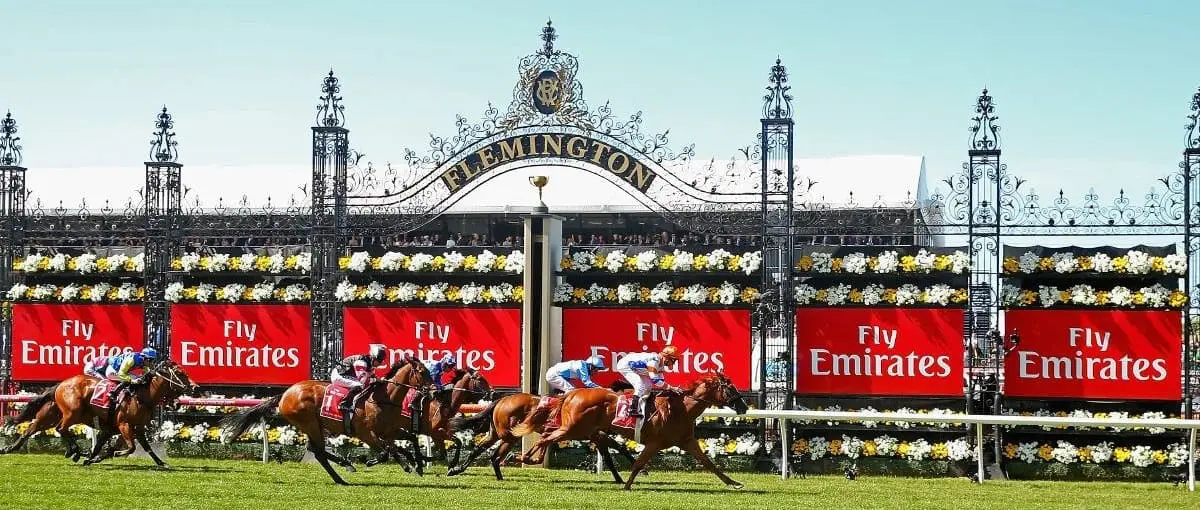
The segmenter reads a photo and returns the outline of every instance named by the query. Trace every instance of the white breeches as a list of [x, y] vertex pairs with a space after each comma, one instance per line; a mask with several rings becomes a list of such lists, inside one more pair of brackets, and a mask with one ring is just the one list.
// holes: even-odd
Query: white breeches
[[546, 374], [546, 380], [552, 389], [556, 389], [565, 393], [576, 388], [572, 384], [558, 373], [553, 371]]
[[84, 375], [103, 379], [106, 375], [99, 371], [89, 362], [85, 364], [83, 371]]
[[633, 387], [634, 395], [641, 396], [645, 396], [652, 384], [648, 375], [640, 374], [633, 370], [627, 367], [618, 366], [617, 370]]
[[120, 376], [118, 370], [117, 370], [110, 367], [106, 369], [104, 377], [110, 381], [123, 382], [123, 380]]
[[347, 388], [358, 388], [362, 386], [362, 383], [355, 379], [342, 376], [337, 369], [331, 370], [330, 381], [333, 383], [341, 385]]

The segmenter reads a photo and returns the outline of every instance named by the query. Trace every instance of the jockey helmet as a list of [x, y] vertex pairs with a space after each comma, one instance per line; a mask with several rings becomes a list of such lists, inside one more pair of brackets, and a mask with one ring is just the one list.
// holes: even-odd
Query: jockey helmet
[[456, 359], [452, 354], [446, 353], [440, 361], [440, 364], [447, 366], [456, 366]]
[[145, 358], [151, 360], [157, 359], [158, 355], [157, 351], [152, 347], [145, 347], [140, 351], [140, 355]]
[[599, 356], [594, 355], [589, 357], [584, 362], [594, 367], [602, 370], [606, 368], [603, 358]]
[[665, 346], [660, 353], [664, 360], [674, 361], [678, 361], [678, 349], [674, 346]]
[[385, 345], [381, 344], [371, 344], [369, 352], [369, 355], [372, 361], [376, 363], [381, 363], [385, 360], [387, 349]]

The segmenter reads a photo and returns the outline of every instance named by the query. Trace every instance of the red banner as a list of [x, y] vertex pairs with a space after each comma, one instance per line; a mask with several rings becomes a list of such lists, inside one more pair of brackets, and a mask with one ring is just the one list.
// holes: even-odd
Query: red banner
[[287, 385], [310, 378], [310, 310], [308, 304], [234, 304], [209, 303], [205, 304], [175, 304], [171, 306], [171, 358], [186, 369], [193, 381], [200, 384]]
[[677, 386], [687, 384], [702, 376], [721, 369], [738, 388], [749, 389], [751, 382], [751, 353], [750, 314], [748, 310], [620, 309], [600, 309], [568, 308], [563, 310], [562, 360], [575, 360], [597, 355], [605, 359], [608, 369], [592, 378], [599, 384], [607, 385], [620, 376], [612, 370], [617, 361], [629, 353], [657, 351], [668, 345], [675, 345], [680, 350], [680, 360], [674, 368], [668, 370], [667, 382]]
[[84, 364], [97, 356], [111, 356], [127, 350], [140, 349], [144, 344], [143, 305], [123, 304], [46, 304], [15, 303], [12, 308], [12, 379], [19, 381], [59, 381], [82, 373]]
[[[415, 356], [424, 361], [441, 358], [447, 353], [455, 356], [459, 367], [467, 367], [481, 371], [493, 387], [520, 387], [522, 315], [520, 308], [453, 308], [345, 307], [344, 312], [344, 356], [367, 353], [371, 344], [377, 343], [386, 345], [392, 353], [385, 365], [390, 366], [404, 355]], [[386, 371], [386, 367], [377, 371], [382, 376]]]
[[1181, 379], [1183, 316], [1179, 311], [1085, 310], [1005, 310], [1006, 331], [1018, 333], [1019, 343], [1005, 358], [1005, 395], [1017, 397], [1056, 397], [1102, 399], [1155, 400], [1178, 400], [1182, 398]]
[[898, 396], [960, 396], [964, 394], [963, 363], [963, 325], [964, 313], [963, 309], [903, 308], [798, 308], [796, 314], [797, 364], [796, 385], [799, 394]]

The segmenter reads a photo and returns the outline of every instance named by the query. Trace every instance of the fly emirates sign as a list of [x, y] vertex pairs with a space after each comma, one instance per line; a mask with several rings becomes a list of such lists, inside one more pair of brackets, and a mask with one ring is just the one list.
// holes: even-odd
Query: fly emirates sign
[[1007, 356], [1005, 362], [1005, 391], [1007, 395], [1023, 397], [1060, 397], [1147, 400], [1177, 400], [1181, 398], [1182, 313], [1177, 311], [1091, 310], [1010, 310], [1005, 312], [1006, 329], [1018, 332], [1019, 343]]
[[310, 314], [308, 305], [290, 304], [214, 304], [177, 304], [171, 306], [171, 358], [187, 370], [193, 381], [202, 384], [266, 384], [285, 385], [309, 378], [310, 336]]
[[98, 356], [110, 356], [143, 347], [143, 307], [139, 305], [89, 304], [38, 304], [16, 303], [12, 309], [12, 336], [13, 340], [12, 379], [19, 381], [58, 381], [82, 373], [83, 365]]
[[750, 319], [748, 310], [622, 309], [597, 309], [567, 308], [563, 310], [562, 360], [581, 360], [593, 355], [603, 357], [609, 369], [592, 377], [598, 384], [607, 385], [620, 376], [611, 369], [628, 353], [656, 352], [669, 345], [676, 346], [680, 354], [678, 365], [668, 371], [667, 382], [677, 386], [687, 384], [698, 378], [721, 369], [739, 389], [750, 388]]
[[963, 313], [962, 309], [893, 308], [799, 308], [797, 312], [797, 393], [804, 394], [893, 396], [961, 396], [963, 392], [963, 362], [962, 335]]

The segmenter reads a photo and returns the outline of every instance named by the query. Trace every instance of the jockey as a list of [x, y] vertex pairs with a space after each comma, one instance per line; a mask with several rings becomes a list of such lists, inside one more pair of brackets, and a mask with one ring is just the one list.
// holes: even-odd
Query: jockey
[[92, 377], [100, 379], [104, 379], [106, 369], [110, 362], [110, 356], [97, 356], [84, 364], [83, 374]]
[[456, 368], [456, 360], [451, 353], [446, 353], [440, 360], [427, 362], [427, 367], [437, 390], [440, 391], [443, 389], [443, 373], [450, 369]]
[[359, 395], [367, 385], [376, 380], [374, 368], [384, 363], [387, 353], [387, 346], [380, 344], [371, 344], [368, 354], [353, 355], [345, 358], [331, 370], [330, 381], [334, 383], [350, 389], [340, 406], [345, 423], [350, 423], [353, 410], [356, 406]]
[[626, 355], [617, 362], [615, 368], [617, 372], [621, 373], [634, 388], [634, 393], [637, 397], [635, 405], [631, 407], [630, 416], [638, 417], [642, 416], [642, 411], [647, 393], [651, 386], [666, 387], [666, 383], [663, 375], [663, 369], [671, 367], [678, 361], [678, 349], [673, 346], [665, 346], [661, 352], [653, 353], [634, 353]]
[[158, 354], [153, 347], [145, 347], [139, 352], [125, 352], [109, 357], [104, 377], [110, 381], [120, 382], [110, 393], [109, 414], [115, 410], [118, 398], [114, 398], [122, 391], [127, 389], [129, 385], [140, 381], [140, 377], [135, 379], [131, 371], [144, 369], [148, 362], [156, 361]]
[[602, 370], [606, 368], [602, 356], [591, 356], [584, 360], [576, 360], [560, 362], [549, 369], [546, 374], [546, 380], [552, 388], [565, 393], [575, 388], [568, 379], [577, 379], [585, 388], [596, 388], [600, 386], [591, 380], [590, 374], [592, 370]]

